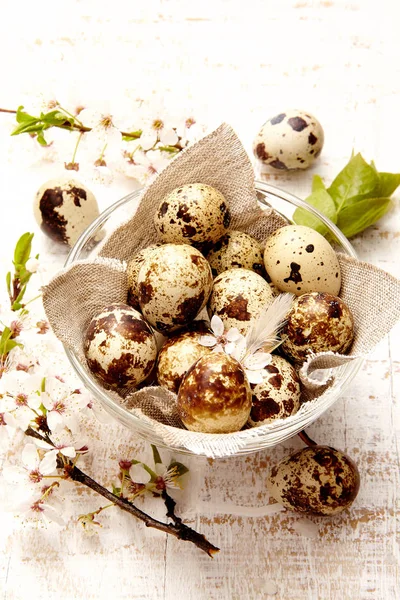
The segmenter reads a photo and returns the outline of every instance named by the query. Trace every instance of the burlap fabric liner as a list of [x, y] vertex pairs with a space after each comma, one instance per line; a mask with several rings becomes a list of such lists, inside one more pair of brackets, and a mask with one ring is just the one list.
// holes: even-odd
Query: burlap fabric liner
[[[115, 302], [125, 302], [127, 293], [126, 262], [137, 251], [158, 240], [153, 224], [153, 217], [161, 199], [180, 184], [200, 182], [214, 186], [221, 191], [230, 203], [232, 218], [231, 228], [245, 231], [263, 242], [277, 228], [286, 223], [274, 210], [262, 210], [257, 203], [253, 169], [244, 148], [233, 130], [225, 123], [216, 130], [176, 157], [144, 191], [134, 216], [115, 230], [99, 247], [97, 258], [76, 263], [58, 274], [44, 290], [43, 300], [47, 316], [57, 337], [75, 352], [82, 364], [86, 365], [83, 349], [83, 335], [91, 318], [109, 304]], [[315, 403], [324, 402], [340, 378], [342, 365], [368, 353], [391, 329], [400, 316], [400, 281], [372, 265], [339, 254], [342, 276], [341, 296], [351, 309], [354, 316], [356, 332], [350, 355], [344, 356], [325, 353], [311, 357], [300, 369], [305, 401], [297, 414], [284, 421], [288, 426], [300, 416], [305, 417], [316, 409]], [[214, 457], [232, 455], [253, 439], [271, 434], [283, 426], [282, 420], [256, 428], [229, 434], [205, 434], [190, 432], [183, 428], [176, 410], [176, 395], [159, 387], [149, 387], [136, 391], [108, 392], [112, 398], [149, 423], [167, 445], [185, 448], [196, 453]]]

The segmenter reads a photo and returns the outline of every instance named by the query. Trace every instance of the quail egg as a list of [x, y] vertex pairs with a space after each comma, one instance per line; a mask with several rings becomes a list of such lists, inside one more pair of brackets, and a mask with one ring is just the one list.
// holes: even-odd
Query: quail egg
[[229, 269], [236, 268], [244, 268], [252, 270], [262, 276], [265, 275], [263, 259], [263, 253], [261, 245], [255, 238], [241, 231], [230, 231], [219, 239], [207, 256], [214, 277]]
[[267, 482], [268, 491], [275, 500], [287, 508], [299, 512], [323, 516], [334, 515], [349, 507], [355, 499], [359, 491], [360, 481], [358, 469], [352, 460], [342, 452], [326, 446], [315, 446], [305, 448], [284, 459], [272, 469]]
[[199, 251], [191, 246], [180, 244], [165, 244], [155, 249], [146, 256], [140, 269], [138, 277], [139, 303], [143, 314], [148, 322], [161, 333], [171, 332], [184, 326], [192, 321], [206, 304], [211, 292], [213, 280], [209, 263]]
[[60, 177], [46, 182], [37, 191], [34, 202], [34, 215], [38, 224], [46, 235], [55, 241], [64, 243], [69, 246], [73, 246], [81, 234], [99, 215], [99, 211], [96, 199], [92, 192], [81, 183], [73, 179]]
[[253, 143], [253, 151], [255, 156], [265, 164], [279, 170], [304, 169], [310, 167], [321, 152], [324, 141], [324, 133], [322, 127], [315, 117], [303, 111], [291, 109], [281, 113], [268, 120], [261, 128]]
[[127, 301], [129, 305], [138, 310], [140, 310], [140, 307], [138, 297], [138, 282], [137, 282], [139, 271], [145, 259], [149, 253], [160, 245], [158, 244], [154, 244], [150, 246], [139, 251], [129, 262], [127, 266], [128, 297]]
[[200, 358], [210, 353], [212, 349], [200, 344], [200, 337], [210, 332], [208, 325], [205, 321], [194, 321], [185, 331], [177, 333], [169, 338], [163, 346], [158, 356], [157, 371], [157, 375], [158, 383], [163, 387], [177, 394], [180, 386], [180, 385], [185, 374], [194, 363]]
[[352, 314], [348, 306], [341, 298], [325, 293], [315, 292], [302, 295], [296, 299], [289, 314], [283, 332], [284, 339], [281, 348], [285, 355], [296, 361], [304, 361], [310, 352], [315, 353], [329, 351], [344, 353], [350, 348], [354, 335], [354, 323]]
[[289, 292], [299, 295], [309, 292], [320, 291], [338, 295], [341, 287], [341, 271], [337, 256], [331, 245], [321, 234], [306, 226], [290, 225], [278, 229], [267, 239], [264, 254], [264, 262], [266, 270], [273, 284], [282, 291]]
[[212, 352], [197, 361], [185, 375], [178, 392], [177, 408], [182, 421], [188, 430], [207, 433], [228, 433], [240, 430], [247, 421], [251, 406], [251, 390], [245, 373], [238, 361], [223, 352]]
[[277, 419], [288, 417], [296, 413], [300, 406], [300, 385], [299, 378], [295, 370], [291, 364], [283, 358], [273, 355], [270, 364], [263, 368], [267, 374], [261, 383], [256, 384], [253, 388], [252, 406], [250, 416], [248, 422], [252, 427], [263, 425]]
[[84, 350], [88, 366], [92, 373], [104, 383], [113, 387], [136, 386], [148, 376], [154, 367], [157, 355], [157, 348], [155, 338], [149, 326], [145, 321], [140, 313], [127, 305], [118, 303], [107, 307], [92, 319], [85, 334], [84, 341]]
[[193, 183], [178, 187], [162, 200], [156, 213], [154, 221], [156, 229], [162, 242], [189, 244], [194, 246], [203, 252], [208, 251], [227, 230], [231, 219], [228, 203], [220, 191], [208, 185], [200, 183]]
[[223, 272], [215, 279], [212, 293], [209, 300], [208, 309], [210, 317], [215, 314], [219, 316], [223, 322], [226, 330], [235, 327], [245, 336], [250, 326], [259, 315], [264, 308], [273, 301], [273, 294], [270, 285], [258, 274], [248, 269], [239, 268], [235, 268]]

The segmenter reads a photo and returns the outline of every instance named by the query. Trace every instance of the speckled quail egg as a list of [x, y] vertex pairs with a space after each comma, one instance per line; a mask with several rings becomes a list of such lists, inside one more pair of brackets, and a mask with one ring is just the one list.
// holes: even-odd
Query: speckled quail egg
[[304, 361], [310, 352], [315, 353], [329, 351], [344, 353], [350, 348], [354, 335], [354, 323], [351, 311], [347, 305], [341, 298], [325, 293], [315, 292], [302, 295], [296, 299], [288, 316], [283, 332], [284, 339], [281, 348], [285, 355], [296, 361]]
[[273, 301], [273, 294], [270, 285], [258, 274], [248, 269], [239, 268], [235, 268], [224, 272], [215, 279], [213, 289], [208, 306], [209, 316], [218, 315], [223, 322], [226, 330], [235, 327], [245, 336], [250, 326], [264, 308]]
[[219, 239], [207, 256], [214, 277], [229, 269], [236, 268], [244, 268], [252, 270], [262, 276], [265, 274], [264, 267], [262, 246], [255, 238], [241, 231], [230, 231]]
[[135, 386], [145, 379], [150, 373], [154, 367], [157, 355], [156, 341], [151, 329], [140, 313], [129, 306], [124, 304], [116, 303], [107, 307], [92, 319], [85, 334], [84, 341], [84, 350], [89, 369], [104, 383], [113, 387]]
[[99, 215], [99, 211], [96, 199], [92, 192], [85, 186], [76, 180], [69, 178], [62, 177], [45, 182], [37, 191], [34, 202], [34, 215], [38, 224], [46, 235], [55, 241], [64, 243], [70, 246], [74, 245], [81, 234]]
[[153, 250], [145, 259], [140, 269], [138, 277], [139, 303], [143, 314], [148, 322], [160, 332], [165, 333], [181, 328], [193, 320], [205, 305], [211, 292], [213, 280], [209, 263], [199, 251], [191, 246], [180, 244], [165, 244]]
[[300, 383], [298, 375], [292, 365], [282, 357], [273, 355], [270, 364], [264, 367], [264, 371], [267, 373], [262, 382], [253, 386], [252, 395], [252, 406], [250, 416], [248, 422], [252, 427], [263, 425], [277, 419], [288, 417], [296, 413], [300, 406]]
[[255, 156], [265, 164], [279, 170], [304, 169], [310, 167], [321, 152], [324, 141], [324, 133], [322, 127], [315, 117], [303, 111], [292, 109], [281, 113], [268, 120], [261, 128], [253, 143], [253, 151]]
[[337, 256], [331, 245], [321, 234], [306, 226], [289, 225], [278, 229], [267, 239], [264, 254], [264, 262], [266, 270], [271, 279], [272, 283], [282, 291], [289, 292], [299, 295], [309, 292], [320, 291], [338, 295], [341, 285], [341, 271]]
[[190, 244], [204, 252], [209, 250], [214, 243], [227, 231], [231, 218], [228, 203], [220, 191], [208, 185], [200, 183], [193, 183], [178, 187], [162, 200], [156, 213], [154, 221], [156, 229], [162, 241], [166, 242]]
[[333, 515], [342, 511], [350, 506], [358, 494], [360, 483], [359, 471], [353, 461], [341, 451], [325, 446], [314, 446], [305, 448], [284, 459], [272, 469], [267, 482], [267, 487], [272, 497], [279, 503], [289, 509], [299, 512], [323, 516]]
[[208, 325], [205, 321], [194, 321], [188, 328], [183, 331], [171, 336], [163, 346], [158, 356], [157, 371], [157, 375], [158, 383], [163, 387], [177, 394], [182, 381], [185, 374], [194, 363], [200, 358], [210, 353], [212, 349], [200, 344], [200, 337], [210, 332]]
[[127, 266], [128, 299], [127, 301], [129, 305], [138, 310], [140, 310], [140, 307], [138, 297], [138, 275], [141, 267], [145, 259], [155, 248], [159, 247], [160, 244], [154, 244], [141, 250], [136, 254], [133, 257], [129, 262]]
[[251, 406], [251, 390], [245, 373], [238, 361], [222, 352], [211, 352], [210, 354], [199, 359], [187, 372], [179, 388], [177, 404], [179, 414], [183, 423], [189, 430], [207, 433], [228, 433], [240, 430], [247, 421]]

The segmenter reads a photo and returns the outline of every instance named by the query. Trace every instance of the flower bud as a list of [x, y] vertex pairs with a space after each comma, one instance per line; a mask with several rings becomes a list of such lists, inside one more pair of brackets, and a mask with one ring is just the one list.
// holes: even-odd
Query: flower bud
[[28, 259], [25, 265], [26, 269], [31, 273], [36, 273], [38, 269], [39, 265], [39, 263], [38, 259], [34, 258], [29, 258], [31, 259]]

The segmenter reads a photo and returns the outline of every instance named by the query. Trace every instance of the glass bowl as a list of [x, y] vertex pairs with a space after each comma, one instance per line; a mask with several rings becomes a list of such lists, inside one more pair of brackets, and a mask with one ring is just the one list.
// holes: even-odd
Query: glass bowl
[[[335, 384], [316, 402], [311, 403], [305, 414], [298, 413], [289, 419], [279, 421], [270, 429], [258, 428], [260, 435], [244, 440], [243, 445], [228, 456], [249, 454], [275, 445], [293, 436], [316, 420], [340, 397], [346, 387], [356, 375], [362, 363], [362, 359], [356, 359], [336, 370]], [[154, 429], [152, 425], [116, 402], [98, 382], [95, 378], [88, 373], [71, 349], [65, 348], [67, 356], [74, 370], [85, 386], [100, 402], [108, 412], [137, 435], [160, 447], [166, 447], [187, 454], [199, 454], [179, 446], [167, 446], [160, 435]], [[115, 228], [133, 215], [137, 207], [141, 191], [137, 190], [127, 195], [108, 208], [85, 230], [72, 249], [67, 259], [65, 267], [77, 261], [95, 257], [98, 240], [111, 233]], [[273, 208], [291, 224], [294, 211], [298, 208], [303, 208], [320, 221], [328, 230], [330, 241], [337, 251], [356, 258], [356, 254], [350, 243], [335, 225], [318, 211], [297, 197], [272, 185], [257, 181], [256, 185], [257, 195], [261, 208]]]

